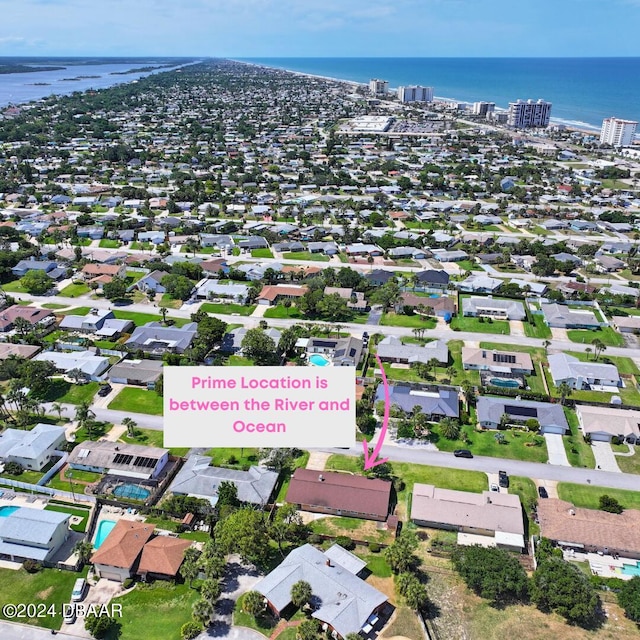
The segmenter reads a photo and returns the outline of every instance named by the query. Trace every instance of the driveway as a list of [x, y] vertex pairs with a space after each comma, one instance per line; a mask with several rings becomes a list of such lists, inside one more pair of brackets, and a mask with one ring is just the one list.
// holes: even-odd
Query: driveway
[[606, 471], [621, 473], [610, 444], [609, 442], [593, 441], [591, 446], [595, 457], [596, 468]]
[[242, 564], [239, 556], [231, 556], [228, 561], [226, 573], [221, 581], [222, 593], [216, 604], [213, 623], [208, 629], [199, 636], [199, 640], [205, 640], [209, 638], [217, 638], [231, 640], [264, 640], [264, 636], [256, 631], [243, 627], [233, 627], [233, 612], [237, 598], [242, 594], [253, 589], [255, 585], [262, 577], [258, 571], [253, 567]]
[[[122, 592], [122, 586], [120, 583], [102, 578], [94, 585], [89, 587], [85, 597], [81, 603], [85, 605], [95, 604], [97, 605], [108, 604], [114, 597]], [[61, 631], [67, 633], [86, 638], [91, 638], [91, 634], [84, 629], [84, 617], [78, 616], [75, 622], [71, 624], [62, 624]]]
[[372, 325], [378, 325], [380, 321], [382, 314], [382, 308], [377, 305], [371, 308], [367, 321], [367, 324]]
[[570, 466], [566, 454], [563, 441], [563, 436], [558, 434], [544, 434], [547, 447], [549, 460], [548, 463], [553, 465]]

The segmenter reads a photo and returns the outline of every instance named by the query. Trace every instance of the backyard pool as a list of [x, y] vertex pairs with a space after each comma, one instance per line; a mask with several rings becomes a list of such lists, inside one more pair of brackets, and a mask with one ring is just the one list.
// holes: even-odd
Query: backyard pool
[[95, 539], [94, 546], [95, 549], [98, 549], [102, 544], [113, 528], [115, 527], [116, 523], [115, 521], [107, 520], [103, 520], [99, 522]]
[[330, 365], [330, 361], [321, 354], [311, 354], [309, 357], [309, 361], [312, 365], [317, 366], [324, 367]]
[[0, 507], [0, 517], [6, 517], [10, 515], [19, 509], [21, 507], [13, 506], [4, 506]]
[[640, 576], [640, 560], [634, 564], [623, 564], [621, 571], [623, 575]]
[[121, 498], [129, 498], [142, 501], [146, 500], [150, 495], [151, 492], [143, 487], [135, 484], [120, 484], [113, 491], [114, 495]]
[[489, 381], [491, 385], [504, 388], [519, 388], [520, 384], [518, 380], [513, 379], [501, 378], [491, 378]]

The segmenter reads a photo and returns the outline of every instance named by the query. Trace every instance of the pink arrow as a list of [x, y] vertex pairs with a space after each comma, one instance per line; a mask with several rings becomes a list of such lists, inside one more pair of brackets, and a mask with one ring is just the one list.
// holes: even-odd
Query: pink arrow
[[364, 469], [365, 471], [376, 466], [387, 462], [389, 458], [377, 459], [381, 451], [388, 426], [390, 404], [389, 387], [384, 369], [377, 353], [375, 357], [381, 372], [382, 380], [384, 391], [384, 413], [382, 426], [378, 440], [372, 452], [369, 454], [369, 445], [367, 441], [363, 439], [364, 459]]

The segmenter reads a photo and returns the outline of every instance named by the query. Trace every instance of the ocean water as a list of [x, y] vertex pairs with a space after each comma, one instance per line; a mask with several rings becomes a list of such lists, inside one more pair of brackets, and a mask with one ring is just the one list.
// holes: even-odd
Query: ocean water
[[551, 120], [599, 130], [604, 118], [612, 116], [640, 121], [640, 58], [259, 58], [245, 59], [245, 61], [294, 71], [364, 83], [375, 77], [388, 80], [391, 87], [413, 84], [434, 87], [435, 96], [467, 102], [484, 100], [495, 102], [498, 107], [507, 108], [510, 101], [542, 98], [553, 103]]
[[[52, 95], [67, 95], [77, 91], [106, 88], [114, 85], [133, 81], [151, 74], [169, 70], [166, 68], [151, 71], [131, 73], [124, 75], [112, 75], [141, 67], [154, 66], [154, 64], [146, 60], [139, 60], [128, 63], [123, 63], [102, 59], [93, 64], [80, 63], [82, 59], [78, 59], [79, 64], [58, 63], [54, 59], [45, 61], [19, 61], [34, 66], [64, 66], [65, 68], [53, 71], [43, 71], [24, 73], [0, 74], [0, 107], [37, 100]], [[74, 79], [80, 76], [98, 76], [96, 77]], [[176, 61], [176, 69], [183, 63]], [[0, 65], [4, 62], [0, 57]], [[168, 61], [164, 60], [157, 65]]]

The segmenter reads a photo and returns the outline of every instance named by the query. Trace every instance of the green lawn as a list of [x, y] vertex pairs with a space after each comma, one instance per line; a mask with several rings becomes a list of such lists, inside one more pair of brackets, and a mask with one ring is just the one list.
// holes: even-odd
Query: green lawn
[[[613, 356], [607, 356], [606, 351], [599, 356], [598, 362], [614, 364], [621, 374], [632, 374], [640, 376], [640, 370], [633, 360], [627, 357]], [[594, 353], [576, 352], [564, 352], [575, 357], [581, 361], [586, 362], [594, 361]]]
[[251, 359], [240, 356], [234, 355], [230, 355], [227, 360], [227, 366], [254, 366], [254, 362]]
[[[474, 425], [463, 425], [462, 429], [467, 439], [449, 440], [441, 436], [438, 424], [431, 428], [431, 439], [441, 451], [451, 452], [457, 449], [466, 448], [472, 451], [476, 455], [513, 459], [526, 461], [546, 463], [548, 459], [548, 455], [545, 441], [542, 436], [521, 430], [511, 429], [500, 431], [488, 430], [478, 431]], [[499, 443], [495, 436], [500, 433], [505, 437], [504, 443]]]
[[91, 308], [87, 306], [85, 307], [77, 307], [58, 312], [58, 315], [75, 315], [82, 316], [86, 315], [90, 312]]
[[47, 615], [36, 619], [20, 619], [19, 622], [52, 629], [59, 629], [62, 623], [61, 611], [62, 605], [69, 602], [73, 585], [79, 574], [69, 571], [62, 571], [55, 569], [44, 569], [34, 574], [30, 574], [22, 569], [16, 570], [0, 568], [0, 583], [3, 587], [0, 591], [0, 619], [7, 620], [1, 609], [5, 604], [28, 603], [43, 603], [49, 606], [54, 604], [56, 613], [53, 617]]
[[204, 453], [212, 458], [212, 466], [227, 466], [236, 467], [240, 469], [247, 468], [253, 465], [257, 465], [259, 461], [258, 452], [258, 448], [212, 448]]
[[44, 308], [54, 310], [62, 309], [67, 307], [68, 305], [53, 303], [45, 303], [47, 304], [42, 304], [41, 307]]
[[574, 467], [595, 468], [595, 459], [591, 445], [585, 441], [579, 426], [579, 421], [575, 412], [567, 407], [563, 407], [570, 429], [570, 435], [564, 436], [563, 441], [569, 463]]
[[464, 271], [482, 271], [482, 267], [479, 264], [472, 260], [465, 260], [457, 261], [456, 264]]
[[70, 284], [60, 291], [60, 296], [73, 298], [81, 296], [90, 292], [91, 290], [86, 284], [82, 283], [73, 283]]
[[587, 485], [581, 485], [569, 483], [559, 483], [557, 488], [560, 499], [570, 502], [579, 507], [594, 509], [599, 509], [599, 499], [601, 495], [608, 495], [616, 499], [624, 508], [631, 509], [640, 509], [640, 492]]
[[[130, 320], [137, 326], [141, 326], [150, 322], [157, 322], [162, 321], [162, 316], [158, 314], [150, 314], [118, 310], [114, 310], [114, 314], [117, 319], [123, 319]], [[173, 318], [174, 326], [180, 327], [190, 322], [190, 319], [182, 318]], [[169, 314], [166, 318], [172, 319]]]
[[11, 293], [28, 293], [26, 289], [21, 285], [19, 279], [15, 279], [15, 280], [5, 283], [1, 285], [2, 290]]
[[140, 413], [152, 415], [162, 415], [163, 411], [163, 398], [154, 391], [139, 388], [129, 387], [125, 387], [114, 399], [107, 407], [112, 410], [128, 411], [134, 413]]
[[126, 280], [129, 285], [137, 283], [145, 274], [143, 272], [128, 270], [126, 273]]
[[300, 318], [303, 316], [294, 305], [288, 308], [280, 304], [275, 306], [270, 307], [265, 311], [264, 316], [266, 318]]
[[[125, 433], [120, 439], [125, 442], [132, 444], [164, 448], [163, 431], [139, 428], [135, 427], [134, 430], [134, 436], [130, 437]], [[183, 448], [170, 448], [170, 452], [174, 455], [179, 456], [184, 456], [189, 450], [188, 446]]]
[[242, 608], [242, 605], [244, 594], [238, 598], [233, 614], [233, 624], [241, 626], [251, 628], [268, 637], [272, 634], [271, 633], [277, 624], [277, 620], [267, 613], [261, 616], [255, 617], [244, 612]]
[[90, 512], [88, 509], [83, 509], [75, 507], [71, 505], [66, 505], [54, 504], [48, 503], [44, 510], [71, 514], [82, 518], [82, 521], [78, 524], [72, 524], [71, 529], [75, 531], [85, 533]]
[[180, 629], [182, 625], [192, 619], [192, 607], [194, 603], [200, 596], [198, 590], [189, 588], [189, 584], [174, 584], [163, 580], [159, 580], [149, 585], [137, 584], [134, 590], [111, 601], [122, 605], [122, 618], [118, 619], [121, 624], [121, 633], [118, 640], [181, 640]]
[[205, 303], [201, 305], [200, 309], [208, 313], [226, 314], [231, 315], [231, 314], [243, 316], [248, 316], [252, 314], [257, 305], [253, 305], [247, 306], [239, 304], [229, 303], [225, 304], [209, 303]]
[[380, 325], [385, 326], [407, 327], [414, 328], [419, 328], [434, 329], [437, 323], [437, 319], [432, 317], [426, 318], [417, 314], [412, 315], [398, 314], [391, 312], [382, 314]]
[[286, 252], [282, 254], [283, 259], [293, 260], [308, 261], [316, 261], [327, 262], [331, 259], [322, 253], [313, 253], [306, 251], [302, 251], [298, 252]]
[[271, 250], [267, 248], [260, 248], [256, 249], [251, 249], [251, 256], [255, 258], [273, 258], [273, 254]]
[[182, 300], [172, 298], [167, 292], [161, 296], [161, 300], [158, 304], [159, 307], [166, 307], [172, 309], [178, 309], [182, 306], [183, 302]]
[[528, 337], [543, 339], [551, 338], [552, 334], [550, 327], [545, 323], [542, 314], [531, 314], [532, 323], [527, 322], [523, 322], [525, 334]]
[[605, 327], [598, 330], [567, 330], [567, 336], [572, 342], [590, 344], [596, 339], [601, 340], [605, 345], [617, 347], [624, 346], [624, 338], [611, 327]]
[[452, 330], [479, 333], [485, 333], [510, 335], [510, 326], [508, 321], [483, 319], [474, 317], [466, 317], [459, 315], [452, 319], [451, 326]]
[[102, 248], [108, 248], [115, 249], [120, 248], [121, 244], [119, 240], [111, 239], [102, 239], [99, 243], [99, 247]]
[[538, 495], [536, 487], [533, 481], [529, 478], [516, 476], [510, 476], [510, 481], [509, 492], [518, 495], [521, 501], [526, 518], [526, 522], [528, 526], [526, 531], [527, 537], [539, 533], [539, 527], [530, 516], [532, 511], [533, 506], [537, 503]]
[[44, 473], [44, 471], [36, 471], [24, 470], [20, 475], [14, 475], [3, 472], [0, 475], [2, 478], [6, 478], [11, 480], [15, 480], [26, 483], [35, 484], [40, 480]]
[[50, 381], [49, 388], [44, 400], [49, 402], [53, 402], [73, 404], [80, 404], [84, 402], [91, 403], [100, 386], [98, 382], [91, 382], [81, 385], [71, 383], [60, 378], [56, 378]]
[[624, 473], [640, 474], [640, 452], [636, 449], [634, 456], [616, 456], [616, 460], [621, 471]]

